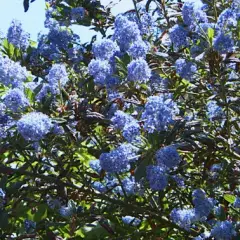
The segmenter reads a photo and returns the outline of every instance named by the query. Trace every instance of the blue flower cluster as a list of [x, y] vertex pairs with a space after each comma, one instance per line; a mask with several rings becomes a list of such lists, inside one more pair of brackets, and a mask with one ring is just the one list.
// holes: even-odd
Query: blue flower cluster
[[221, 107], [217, 105], [217, 102], [213, 100], [212, 100], [208, 102], [207, 105], [207, 115], [208, 117], [211, 121], [215, 119], [216, 118], [221, 117], [223, 115], [223, 111]]
[[229, 9], [226, 9], [219, 15], [217, 23], [219, 27], [223, 29], [228, 27], [237, 26], [237, 15], [235, 11], [234, 12], [231, 8], [227, 8]]
[[110, 39], [105, 39], [94, 43], [93, 45], [93, 49], [92, 50], [95, 57], [96, 58], [100, 60], [108, 60], [112, 57], [113, 57], [115, 53], [119, 51], [119, 48], [117, 44]]
[[11, 23], [11, 25], [8, 30], [7, 37], [7, 38], [10, 44], [11, 43], [16, 47], [23, 50], [26, 50], [29, 45], [29, 41], [30, 35], [23, 30], [21, 22], [17, 21], [18, 20], [13, 20]]
[[25, 219], [24, 222], [24, 226], [27, 233], [31, 233], [35, 231], [36, 227], [36, 222], [35, 222], [31, 220]]
[[208, 22], [208, 19], [206, 13], [201, 9], [205, 6], [199, 1], [194, 1], [196, 2], [190, 1], [186, 1], [183, 5], [182, 10], [182, 14], [184, 23], [192, 30], [200, 23], [204, 23]]
[[134, 60], [129, 63], [127, 67], [128, 71], [128, 80], [131, 81], [138, 81], [142, 83], [146, 83], [149, 79], [151, 76], [151, 70], [148, 65], [148, 64], [145, 60], [140, 58], [141, 59]]
[[114, 115], [111, 119], [112, 122], [114, 126], [114, 128], [121, 130], [122, 130], [123, 137], [129, 142], [133, 142], [139, 139], [140, 131], [140, 127], [138, 123], [132, 116], [125, 113], [123, 111], [117, 110], [114, 114]]
[[137, 24], [135, 22], [128, 20], [128, 18], [122, 15], [118, 15], [115, 20], [115, 24], [114, 25], [115, 29], [113, 37], [114, 38], [112, 39], [117, 41], [119, 45], [121, 50], [124, 51], [128, 50], [131, 44], [132, 43], [137, 42], [140, 37], [140, 31]]
[[234, 42], [230, 35], [229, 34], [225, 34], [221, 32], [218, 35], [214, 40], [213, 46], [215, 50], [219, 52], [221, 54], [229, 53], [234, 51]]
[[121, 195], [122, 196], [126, 195], [125, 194], [129, 196], [130, 195], [135, 195], [139, 193], [140, 193], [140, 185], [136, 182], [134, 177], [125, 177], [114, 190], [114, 192]]
[[226, 220], [226, 221], [217, 222], [216, 224], [211, 231], [211, 236], [215, 238], [217, 240], [229, 240], [233, 239], [233, 238], [236, 234], [236, 232], [234, 226], [232, 222]]
[[167, 146], [157, 151], [156, 154], [157, 164], [162, 167], [168, 169], [176, 167], [180, 163], [181, 159], [178, 153], [176, 148], [173, 146]]
[[196, 73], [197, 69], [197, 68], [196, 64], [193, 63], [181, 58], [182, 59], [178, 59], [175, 64], [176, 71], [179, 76], [185, 79], [190, 81], [194, 79], [194, 74]]
[[[151, 190], [162, 190], [166, 188], [168, 184], [169, 178], [170, 177], [169, 173], [171, 169], [178, 166], [181, 160], [176, 148], [173, 146], [167, 146], [157, 151], [155, 156], [157, 161], [157, 165], [151, 165], [147, 167], [147, 178], [149, 182]], [[180, 176], [174, 176], [176, 177], [181, 181], [180, 185], [184, 184], [183, 178], [182, 180]]]
[[108, 153], [103, 153], [101, 154], [99, 159], [101, 168], [107, 172], [112, 173], [118, 173], [123, 172], [129, 169], [129, 165], [130, 161], [137, 160], [136, 151], [136, 149], [130, 144], [123, 144]]
[[149, 50], [149, 45], [145, 42], [143, 40], [139, 39], [139, 40], [133, 43], [128, 50], [129, 55], [136, 59], [139, 58], [145, 58], [147, 53]]
[[78, 21], [83, 19], [85, 15], [85, 9], [82, 7], [77, 7], [72, 9], [71, 10], [71, 19], [74, 20]]
[[5, 104], [0, 102], [0, 118], [4, 116], [6, 111], [6, 105]]
[[181, 48], [186, 47], [189, 45], [188, 35], [188, 31], [183, 27], [177, 24], [170, 29], [169, 30], [169, 37], [175, 49], [177, 50]]
[[174, 208], [171, 213], [170, 216], [173, 222], [180, 226], [181, 227], [189, 231], [195, 222], [202, 221], [206, 221], [207, 217], [211, 212], [214, 208], [214, 207], [217, 202], [217, 201], [211, 198], [207, 198], [206, 195], [205, 191], [201, 189], [197, 189], [192, 192], [192, 193], [194, 208], [186, 209], [180, 209]]
[[132, 21], [126, 16], [118, 15], [115, 20], [115, 26], [114, 33], [111, 39], [105, 39], [100, 41], [93, 44], [93, 52], [95, 59], [92, 59], [88, 66], [88, 71], [93, 77], [96, 84], [101, 86], [105, 86], [110, 89], [115, 87], [120, 83], [119, 79], [114, 76], [117, 70], [117, 66], [115, 57], [121, 58], [124, 54], [128, 53], [134, 59], [129, 63], [127, 67], [128, 73], [127, 77], [129, 81], [138, 81], [144, 83], [148, 81], [151, 76], [151, 70], [147, 63], [144, 59], [150, 47], [142, 38], [140, 32], [138, 24], [136, 22]]
[[155, 22], [155, 20], [152, 15], [151, 16], [149, 12], [147, 12], [145, 6], [140, 3], [138, 3], [136, 7], [137, 7], [138, 15], [134, 12], [129, 12], [124, 15], [125, 16], [131, 21], [136, 23], [137, 24], [140, 31], [141, 35], [151, 34], [154, 30]]
[[17, 123], [17, 127], [20, 134], [21, 134], [24, 139], [31, 141], [38, 141], [44, 138], [47, 133], [49, 133], [53, 125], [50, 118], [46, 115], [40, 112], [33, 112], [23, 115], [22, 117]]
[[24, 93], [21, 89], [15, 88], [14, 89], [10, 89], [3, 97], [3, 101], [5, 105], [7, 108], [8, 109], [14, 112], [18, 112], [22, 110], [28, 106], [30, 105], [29, 101], [26, 97]]
[[58, 93], [60, 89], [60, 88], [64, 87], [68, 80], [68, 76], [65, 65], [61, 64], [54, 64], [51, 68], [47, 77], [50, 89], [51, 88], [52, 93]]
[[144, 122], [144, 128], [147, 132], [152, 133], [155, 131], [162, 131], [166, 130], [169, 125], [174, 123], [174, 118], [179, 112], [179, 110], [175, 102], [172, 100], [170, 95], [166, 94], [167, 95], [163, 94], [159, 96], [151, 96], [147, 99], [147, 103], [146, 103], [144, 112], [142, 114], [141, 118]]
[[233, 207], [238, 208], [240, 208], [240, 197], [236, 197], [236, 198], [233, 204]]
[[147, 179], [149, 182], [150, 188], [157, 191], [162, 190], [166, 188], [168, 184], [168, 176], [166, 172], [163, 168], [159, 166], [150, 165], [148, 166], [147, 167]]
[[188, 231], [189, 231], [193, 223], [196, 223], [194, 222], [198, 221], [198, 216], [197, 218], [196, 213], [194, 209], [178, 209], [174, 208], [171, 213], [170, 216], [171, 220], [176, 224], [180, 226], [182, 228]]
[[122, 217], [122, 219], [123, 223], [128, 225], [137, 226], [141, 223], [141, 220], [137, 218], [130, 216], [126, 216]]
[[95, 84], [100, 85], [104, 85], [107, 77], [108, 76], [112, 73], [112, 69], [111, 66], [108, 61], [104, 60], [96, 59], [92, 59], [88, 66], [88, 70], [90, 74], [91, 75], [95, 78], [94, 79]]
[[71, 217], [74, 213], [73, 209], [71, 207], [67, 206], [68, 207], [63, 206], [59, 209], [59, 213], [62, 217], [67, 218]]
[[22, 87], [23, 83], [23, 81], [25, 81], [28, 75], [26, 68], [21, 66], [18, 62], [15, 62], [11, 60], [6, 56], [7, 57], [3, 57], [0, 53], [0, 82], [5, 85], [7, 86], [18, 87]]
[[38, 44], [37, 53], [48, 59], [53, 60], [59, 61], [65, 53], [65, 52], [74, 47], [69, 43], [74, 43], [79, 41], [79, 36], [73, 33], [71, 29], [61, 27], [56, 23], [52, 24], [50, 24], [48, 34], [44, 35], [41, 35], [38, 40]]
[[203, 217], [207, 217], [213, 209], [216, 202], [215, 200], [211, 198], [207, 198], [206, 195], [205, 191], [201, 189], [197, 189], [192, 192], [193, 199], [193, 203], [195, 207], [195, 212], [201, 220]]

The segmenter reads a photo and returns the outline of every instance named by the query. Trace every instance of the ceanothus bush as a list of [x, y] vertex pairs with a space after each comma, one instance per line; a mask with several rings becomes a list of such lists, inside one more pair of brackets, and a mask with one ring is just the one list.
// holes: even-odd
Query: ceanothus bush
[[[100, 0], [46, 0], [46, 19], [44, 23], [48, 31], [39, 35], [37, 42], [32, 42], [18, 20], [13, 20], [5, 36], [0, 38], [0, 239], [161, 239], [230, 240], [240, 238], [240, 180], [239, 116], [240, 38], [240, 0], [222, 1], [189, 0], [181, 1], [139, 1], [133, 0], [133, 9], [115, 16], [111, 15], [111, 6], [105, 7]], [[81, 31], [75, 31], [72, 25], [89, 27], [97, 33], [88, 43], [81, 42]], [[24, 1], [25, 12], [29, 7], [29, 1]]]

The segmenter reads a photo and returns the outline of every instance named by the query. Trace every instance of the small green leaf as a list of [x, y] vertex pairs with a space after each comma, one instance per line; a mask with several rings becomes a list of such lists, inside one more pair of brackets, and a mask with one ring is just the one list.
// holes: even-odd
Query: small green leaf
[[47, 205], [43, 204], [40, 204], [38, 207], [38, 209], [36, 213], [34, 214], [33, 219], [35, 222], [38, 222], [46, 218], [47, 218]]
[[8, 226], [8, 215], [6, 211], [2, 210], [0, 212], [0, 229], [2, 230], [7, 228]]
[[151, 160], [151, 159], [148, 155], [145, 159], [144, 158], [138, 167], [137, 167], [134, 174], [136, 182], [137, 180], [138, 182], [141, 178], [146, 176], [146, 167], [150, 164]]
[[236, 198], [234, 195], [229, 194], [225, 194], [224, 197], [225, 200], [230, 203], [234, 203]]
[[211, 44], [211, 46], [213, 41], [214, 35], [214, 29], [210, 28], [208, 28], [208, 37]]

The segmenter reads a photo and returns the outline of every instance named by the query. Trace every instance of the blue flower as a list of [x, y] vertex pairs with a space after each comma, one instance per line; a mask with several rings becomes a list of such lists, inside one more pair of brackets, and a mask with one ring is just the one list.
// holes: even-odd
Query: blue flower
[[96, 59], [92, 59], [88, 66], [88, 68], [89, 74], [93, 76], [94, 78], [94, 82], [99, 85], [105, 85], [106, 78], [112, 73], [111, 65], [110, 65], [108, 61], [104, 60]]
[[218, 221], [211, 231], [211, 236], [215, 238], [217, 240], [231, 240], [236, 234], [236, 232], [232, 222], [225, 220], [227, 221]]
[[77, 8], [72, 8], [71, 11], [71, 19], [73, 20], [78, 20], [76, 21], [81, 20], [84, 18], [85, 13], [85, 9], [82, 7], [75, 7]]
[[132, 159], [135, 159], [136, 155], [136, 151], [131, 144], [123, 144], [108, 153], [102, 153], [99, 158], [101, 167], [107, 172], [112, 173], [116, 173], [123, 172], [129, 169], [129, 164]]
[[159, 166], [149, 165], [151, 166], [147, 166], [147, 180], [149, 181], [150, 187], [152, 190], [156, 190], [157, 191], [162, 190], [166, 188], [168, 184], [168, 176], [165, 171], [165, 169], [164, 169]]
[[221, 54], [233, 52], [234, 50], [234, 42], [230, 35], [229, 34], [225, 34], [221, 32], [214, 40], [213, 44], [213, 48]]
[[5, 106], [9, 109], [14, 112], [17, 112], [22, 110], [28, 106], [30, 105], [29, 101], [26, 97], [24, 93], [21, 89], [15, 88], [8, 91], [5, 96], [3, 96]]
[[197, 67], [194, 63], [187, 61], [184, 59], [179, 59], [175, 62], [175, 66], [177, 74], [179, 74], [179, 76], [185, 79], [190, 81], [193, 80], [194, 76], [194, 75], [197, 71]]
[[149, 49], [149, 47], [143, 40], [139, 39], [139, 40], [134, 42], [130, 47], [128, 50], [129, 55], [133, 57], [134, 58], [145, 58], [147, 53]]
[[27, 233], [31, 233], [35, 231], [36, 227], [36, 222], [26, 219], [24, 221], [24, 226]]
[[4, 116], [6, 111], [6, 105], [4, 103], [0, 103], [0, 117]]
[[221, 117], [223, 114], [222, 108], [219, 106], [218, 106], [216, 101], [212, 100], [208, 102], [207, 105], [207, 115], [208, 117], [211, 121], [218, 117]]
[[157, 151], [156, 154], [157, 164], [163, 167], [168, 169], [171, 168], [175, 167], [180, 163], [181, 159], [178, 153], [176, 148], [173, 146], [167, 146]]
[[207, 217], [213, 209], [216, 202], [215, 200], [211, 198], [207, 198], [206, 195], [205, 191], [204, 191], [201, 189], [196, 189], [198, 190], [194, 190], [192, 194], [193, 198], [193, 203], [195, 207], [195, 212], [199, 217], [200, 218]]
[[60, 86], [63, 87], [65, 86], [68, 80], [68, 76], [65, 65], [61, 64], [54, 64], [51, 68], [47, 77], [48, 79], [49, 86], [54, 94], [59, 92], [59, 88]]
[[176, 24], [171, 28], [169, 30], [169, 37], [174, 47], [174, 48], [179, 49], [185, 47], [189, 45], [188, 36], [188, 32], [181, 26]]
[[233, 204], [233, 207], [238, 208], [240, 208], [240, 198], [238, 197], [237, 196]]
[[135, 22], [128, 20], [128, 18], [122, 15], [118, 15], [115, 20], [115, 25], [114, 23], [115, 29], [113, 37], [113, 40], [115, 40], [118, 42], [121, 49], [121, 50], [126, 51], [130, 47], [131, 43], [135, 42], [136, 41], [140, 38], [140, 32], [138, 26]]
[[68, 29], [59, 27], [57, 24], [55, 24], [51, 26], [46, 40], [50, 42], [51, 43], [50, 45], [54, 50], [54, 52], [59, 49], [63, 50], [67, 50], [70, 43], [74, 41], [78, 41], [79, 37], [78, 35], [74, 34]]
[[213, 164], [210, 169], [211, 172], [220, 172], [223, 168], [222, 164]]
[[141, 222], [141, 220], [137, 218], [130, 216], [125, 216], [121, 218], [123, 219], [121, 220], [125, 223], [124, 224], [135, 226], [138, 226]]
[[66, 207], [62, 206], [59, 210], [59, 214], [63, 217], [68, 218], [72, 216], [74, 214], [73, 209], [68, 206], [69, 207]]
[[13, 20], [11, 23], [11, 25], [8, 30], [7, 37], [8, 41], [11, 43], [16, 47], [23, 50], [26, 50], [29, 45], [29, 41], [30, 35], [23, 30], [22, 27], [22, 23], [17, 20]]
[[189, 231], [193, 223], [194, 223], [199, 220], [196, 214], [194, 209], [178, 209], [174, 208], [171, 213], [170, 216], [170, 217], [174, 223], [178, 225], [182, 228], [188, 231]]
[[125, 126], [125, 125], [129, 124], [134, 121], [136, 120], [130, 115], [120, 110], [117, 110], [114, 114], [114, 115], [111, 119], [112, 122], [114, 126], [114, 128], [122, 130]]
[[220, 28], [228, 28], [233, 26], [237, 26], [237, 18], [236, 14], [232, 9], [228, 8], [226, 9], [219, 15], [217, 23]]
[[140, 127], [136, 120], [133, 121], [125, 125], [123, 129], [123, 136], [127, 141], [131, 143], [132, 142], [140, 140], [139, 136], [140, 134]]
[[46, 115], [40, 112], [32, 112], [22, 116], [22, 118], [18, 121], [17, 126], [19, 132], [25, 140], [36, 141], [38, 141], [44, 138], [47, 133], [49, 133], [53, 125], [50, 118]]
[[184, 179], [184, 178], [178, 175], [174, 175], [172, 176], [171, 176], [173, 180], [177, 183], [178, 186], [182, 188], [183, 187], [185, 186]]
[[206, 13], [201, 10], [201, 9], [203, 6], [204, 5], [200, 1], [192, 2], [188, 2], [188, 1], [184, 3], [182, 9], [183, 20], [185, 24], [189, 26], [190, 29], [194, 29], [196, 27], [198, 23], [203, 23], [208, 22], [208, 21]]
[[205, 232], [203, 233], [198, 236], [192, 239], [195, 240], [202, 240], [210, 238], [210, 232]]
[[94, 189], [101, 193], [103, 193], [107, 191], [106, 185], [105, 187], [104, 184], [100, 182], [94, 182], [92, 185]]
[[[137, 187], [134, 177], [127, 177], [123, 179], [122, 182], [123, 187], [127, 195], [129, 195], [136, 194], [137, 190]], [[121, 193], [121, 195], [123, 195], [122, 190], [120, 187]]]
[[93, 44], [93, 53], [96, 58], [104, 60], [109, 60], [118, 50], [119, 52], [119, 48], [116, 43], [109, 39], [103, 39], [105, 40], [98, 41]]
[[151, 70], [149, 67], [147, 62], [143, 59], [138, 59], [130, 62], [127, 67], [128, 71], [128, 80], [131, 81], [137, 81], [142, 82], [144, 83], [148, 81], [151, 76]]
[[101, 170], [102, 170], [100, 165], [100, 161], [97, 159], [95, 160], [91, 160], [89, 163], [90, 168], [95, 171], [99, 174], [100, 174]]
[[27, 72], [26, 68], [21, 66], [18, 62], [15, 62], [11, 60], [7, 57], [3, 57], [0, 53], [0, 82], [5, 85], [7, 86], [12, 85], [12, 87], [22, 87], [23, 83], [23, 81], [25, 81], [28, 75]]
[[140, 23], [138, 20], [138, 25], [141, 33], [142, 35], [145, 34], [151, 33], [155, 24], [153, 17], [147, 12], [145, 7], [142, 7], [140, 10]]
[[160, 131], [167, 130], [168, 125], [173, 124], [174, 122], [174, 118], [179, 112], [179, 110], [175, 102], [172, 100], [170, 95], [166, 94], [166, 95], [155, 96], [151, 96], [147, 99], [147, 103], [146, 103], [144, 112], [143, 112], [141, 117], [144, 122], [144, 129], [150, 133], [152, 133], [155, 131]]

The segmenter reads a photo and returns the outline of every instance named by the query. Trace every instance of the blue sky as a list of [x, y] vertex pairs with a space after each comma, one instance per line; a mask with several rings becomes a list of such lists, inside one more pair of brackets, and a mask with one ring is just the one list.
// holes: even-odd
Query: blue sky
[[[24, 30], [30, 33], [33, 40], [37, 40], [37, 36], [40, 31], [46, 32], [46, 29], [44, 29], [45, 9], [45, 0], [37, 0], [31, 4], [29, 10], [25, 13], [23, 9], [23, 0], [0, 0], [0, 32], [6, 33], [9, 26], [13, 18], [21, 21], [23, 26]], [[117, 5], [112, 8], [112, 13], [116, 15], [117, 14], [128, 10], [133, 8], [132, 0], [122, 0], [119, 4], [119, 0], [112, 0], [112, 1], [118, 3]], [[86, 42], [90, 40], [92, 35], [96, 34], [87, 28], [83, 27], [78, 27], [73, 29], [80, 37], [82, 42]], [[102, 5], [107, 5], [111, 0], [101, 0]]]

